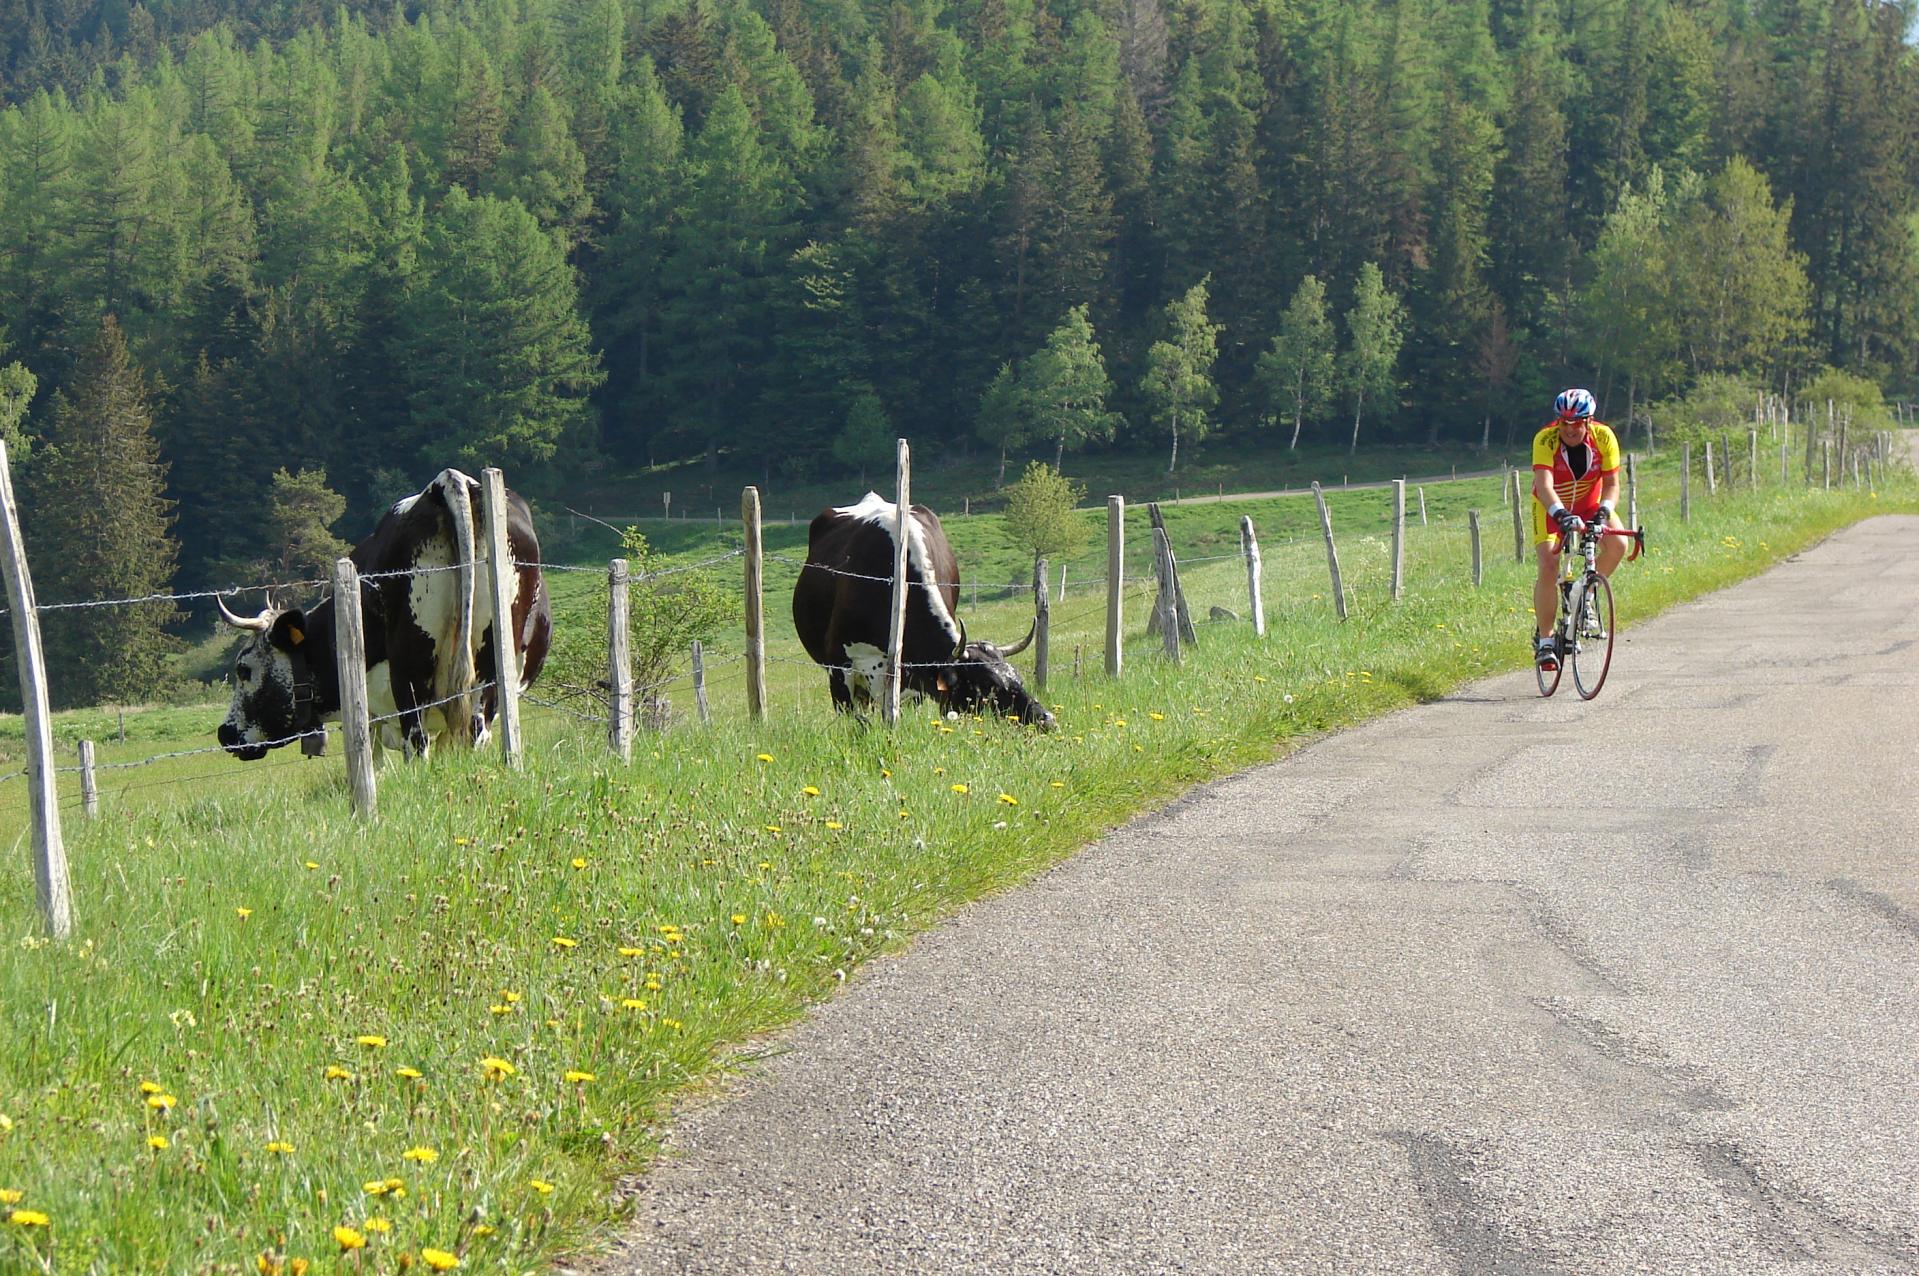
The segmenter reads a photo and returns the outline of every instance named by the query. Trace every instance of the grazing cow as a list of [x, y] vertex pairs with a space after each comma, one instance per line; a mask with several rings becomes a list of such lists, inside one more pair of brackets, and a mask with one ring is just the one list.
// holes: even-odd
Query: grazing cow
[[[856, 505], [825, 509], [810, 524], [808, 555], [793, 592], [795, 629], [810, 657], [829, 670], [833, 702], [842, 711], [882, 696], [894, 567], [897, 505], [872, 492]], [[944, 710], [983, 709], [1051, 729], [1055, 717], [1029, 695], [1007, 657], [1025, 649], [1033, 635], [1006, 649], [984, 641], [968, 641], [955, 612], [958, 593], [957, 560], [934, 512], [915, 504], [909, 521], [908, 590], [902, 654], [902, 690], [932, 696]]]
[[[481, 670], [491, 679], [496, 635], [490, 590], [477, 588], [477, 564], [484, 562], [485, 544], [477, 544], [479, 482], [448, 468], [421, 492], [397, 502], [349, 556], [363, 577], [360, 590], [366, 650], [368, 699], [371, 716], [400, 715], [381, 724], [374, 743], [424, 757], [435, 734], [474, 746], [483, 742], [497, 710], [497, 693], [490, 683], [480, 690]], [[330, 597], [310, 610], [271, 608], [248, 620], [220, 608], [229, 623], [252, 634], [235, 659], [230, 713], [218, 729], [219, 744], [239, 759], [254, 760], [297, 737], [310, 752], [325, 722], [338, 719], [341, 703], [335, 644], [334, 602]], [[523, 688], [532, 685], [546, 659], [551, 635], [551, 612], [529, 508], [520, 495], [507, 492], [509, 550], [516, 563], [510, 617]]]

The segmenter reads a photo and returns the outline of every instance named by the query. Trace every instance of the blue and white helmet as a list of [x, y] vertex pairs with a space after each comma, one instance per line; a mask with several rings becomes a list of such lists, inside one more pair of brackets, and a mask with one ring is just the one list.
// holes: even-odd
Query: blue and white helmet
[[1555, 401], [1555, 410], [1561, 419], [1588, 419], [1596, 414], [1596, 401], [1590, 391], [1582, 388], [1568, 388], [1560, 392]]

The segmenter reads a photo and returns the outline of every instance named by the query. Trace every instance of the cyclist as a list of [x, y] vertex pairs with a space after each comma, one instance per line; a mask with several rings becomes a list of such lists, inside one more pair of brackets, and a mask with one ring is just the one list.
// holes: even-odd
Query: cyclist
[[[1534, 592], [1536, 627], [1534, 650], [1536, 664], [1549, 671], [1557, 668], [1559, 657], [1554, 635], [1558, 605], [1559, 549], [1583, 526], [1621, 526], [1614, 514], [1619, 492], [1621, 453], [1614, 431], [1594, 418], [1597, 403], [1589, 390], [1568, 387], [1555, 400], [1555, 419], [1534, 435], [1532, 455], [1534, 507], [1533, 526], [1538, 568]], [[1600, 543], [1597, 560], [1597, 571], [1609, 578], [1627, 552], [1624, 538], [1606, 538]]]

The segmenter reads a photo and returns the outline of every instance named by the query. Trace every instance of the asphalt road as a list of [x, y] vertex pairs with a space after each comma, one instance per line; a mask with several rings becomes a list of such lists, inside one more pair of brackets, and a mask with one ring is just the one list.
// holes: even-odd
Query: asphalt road
[[1488, 680], [1212, 786], [1112, 836], [1026, 887], [980, 903], [862, 975], [781, 1042], [791, 1049], [679, 1122], [670, 1155], [640, 1185], [635, 1230], [604, 1273], [1527, 1273], [1919, 1273], [1919, 641], [1919, 518], [1882, 518], [1857, 526], [1757, 579], [1622, 634], [1610, 684], [1596, 702], [1537, 698], [1530, 673]]

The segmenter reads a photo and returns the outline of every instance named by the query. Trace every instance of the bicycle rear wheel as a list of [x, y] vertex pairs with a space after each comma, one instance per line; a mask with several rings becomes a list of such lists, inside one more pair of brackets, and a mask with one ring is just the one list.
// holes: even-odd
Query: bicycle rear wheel
[[[1540, 666], [1535, 656], [1535, 669], [1539, 690], [1542, 697], [1551, 697], [1555, 692], [1563, 675], [1566, 658], [1563, 653], [1563, 643], [1562, 653], [1550, 671]], [[1556, 627], [1552, 641], [1559, 644], [1558, 631]]]
[[1592, 700], [1604, 685], [1609, 669], [1615, 632], [1613, 598], [1609, 583], [1605, 577], [1596, 575], [1586, 592], [1586, 605], [1582, 612], [1578, 629], [1579, 639], [1570, 658], [1575, 686], [1583, 700]]

